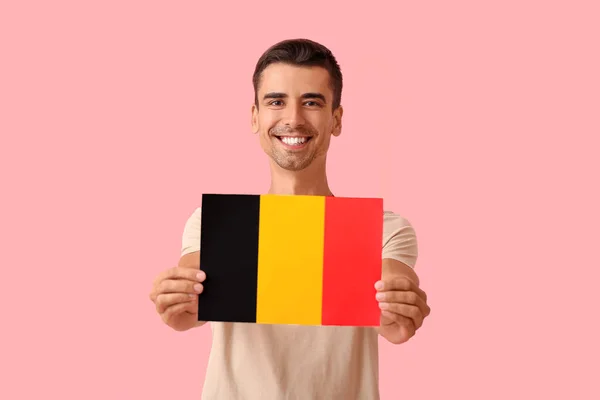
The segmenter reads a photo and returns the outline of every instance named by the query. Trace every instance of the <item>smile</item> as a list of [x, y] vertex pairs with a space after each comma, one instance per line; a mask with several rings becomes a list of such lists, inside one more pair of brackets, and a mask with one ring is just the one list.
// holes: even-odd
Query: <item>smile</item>
[[287, 136], [277, 136], [277, 139], [281, 142], [287, 147], [296, 149], [304, 147], [312, 138], [313, 137], [301, 137], [293, 136], [295, 137]]

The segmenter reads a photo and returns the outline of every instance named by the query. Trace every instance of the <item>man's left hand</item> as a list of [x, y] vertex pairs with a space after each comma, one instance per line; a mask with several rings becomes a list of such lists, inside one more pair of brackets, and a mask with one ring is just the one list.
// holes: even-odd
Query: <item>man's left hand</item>
[[376, 298], [379, 303], [381, 311], [380, 325], [378, 332], [390, 342], [396, 344], [400, 344], [405, 342], [415, 335], [416, 331], [422, 326], [424, 320], [430, 313], [430, 308], [427, 303], [427, 294], [408, 278], [404, 277], [395, 277], [390, 279], [377, 282], [375, 286], [377, 290]]

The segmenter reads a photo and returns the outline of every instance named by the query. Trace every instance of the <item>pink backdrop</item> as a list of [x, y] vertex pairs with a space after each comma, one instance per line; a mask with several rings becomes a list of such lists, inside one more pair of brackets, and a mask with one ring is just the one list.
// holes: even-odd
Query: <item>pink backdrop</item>
[[208, 328], [179, 334], [162, 325], [147, 296], [156, 273], [177, 263], [183, 225], [204, 192], [255, 193], [268, 189], [267, 161], [250, 129], [251, 75], [256, 59], [271, 43], [291, 37], [310, 37], [332, 48], [345, 73], [343, 134], [332, 143], [329, 172], [333, 191], [340, 196], [384, 196], [385, 206], [411, 220], [419, 235], [420, 255], [417, 267], [433, 311], [416, 338], [400, 347], [381, 342], [381, 390], [383, 399], [463, 399], [600, 398], [597, 382], [600, 367], [597, 282], [600, 275], [599, 239], [600, 31], [598, 2], [484, 1], [366, 3], [330, 2], [210, 4], [200, 2], [114, 1], [4, 1], [0, 6], [0, 126], [2, 314], [0, 399], [154, 399], [199, 397], [211, 340]]

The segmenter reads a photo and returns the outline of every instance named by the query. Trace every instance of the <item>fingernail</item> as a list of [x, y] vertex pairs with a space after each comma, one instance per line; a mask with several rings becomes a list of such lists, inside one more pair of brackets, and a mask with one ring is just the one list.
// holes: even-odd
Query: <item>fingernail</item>
[[189, 297], [192, 298], [196, 298], [197, 295], [195, 294], [189, 294]]
[[376, 299], [379, 300], [384, 300], [385, 296], [383, 293], [377, 293], [376, 295]]
[[203, 280], [205, 277], [205, 273], [201, 271], [201, 273], [200, 271], [197, 275], [197, 279], [199, 280]]
[[375, 287], [378, 291], [379, 290], [383, 289], [383, 283], [382, 281], [378, 281], [375, 285]]
[[388, 307], [388, 303], [379, 303], [380, 310], [381, 309], [387, 309]]
[[193, 287], [195, 291], [199, 293], [202, 289], [202, 285], [200, 284], [195, 284], [197, 285], [193, 285], [195, 286]]

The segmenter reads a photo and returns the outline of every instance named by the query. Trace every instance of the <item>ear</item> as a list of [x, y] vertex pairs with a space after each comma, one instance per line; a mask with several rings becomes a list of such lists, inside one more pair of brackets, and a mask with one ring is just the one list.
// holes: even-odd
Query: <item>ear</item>
[[341, 105], [334, 111], [333, 118], [334, 116], [334, 121], [332, 129], [332, 135], [337, 137], [341, 134], [342, 124], [343, 108]]
[[257, 104], [253, 104], [251, 110], [251, 125], [252, 131], [255, 135], [259, 130], [258, 115], [258, 109], [256, 105]]

